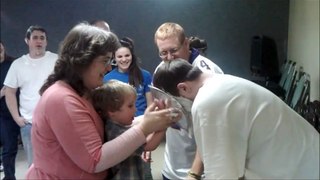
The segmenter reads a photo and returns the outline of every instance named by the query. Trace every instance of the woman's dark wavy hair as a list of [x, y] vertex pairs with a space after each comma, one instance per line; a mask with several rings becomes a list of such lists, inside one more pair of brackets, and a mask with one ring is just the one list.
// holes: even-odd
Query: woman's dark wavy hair
[[136, 55], [134, 51], [134, 43], [132, 39], [128, 37], [125, 37], [120, 40], [121, 47], [125, 47], [129, 49], [132, 56], [132, 61], [130, 65], [128, 70], [129, 78], [129, 84], [132, 85], [137, 88], [138, 87], [143, 83], [143, 78], [142, 71], [139, 65], [140, 61], [140, 60]]
[[197, 67], [192, 66], [190, 63], [183, 59], [178, 58], [170, 61], [163, 62], [158, 68], [155, 73], [153, 77], [153, 86], [154, 86], [169, 93], [174, 96], [180, 96], [177, 87], [178, 84], [185, 81], [192, 81], [197, 79], [202, 73], [202, 71]]
[[59, 56], [54, 68], [54, 72], [48, 77], [45, 83], [40, 90], [40, 95], [42, 95], [46, 89], [59, 80], [64, 80], [81, 96], [88, 90], [84, 84], [82, 75], [85, 70], [90, 66], [94, 59], [101, 55], [105, 55], [109, 52], [114, 52], [120, 45], [117, 37], [114, 33], [105, 31], [96, 27], [92, 26], [87, 23], [80, 23], [72, 28], [66, 36], [62, 43], [60, 45]]

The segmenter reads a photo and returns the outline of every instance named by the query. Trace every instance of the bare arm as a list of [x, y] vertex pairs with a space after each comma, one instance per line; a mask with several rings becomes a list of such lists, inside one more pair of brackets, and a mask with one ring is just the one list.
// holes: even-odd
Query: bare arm
[[5, 94], [4, 95], [5, 92], [6, 86], [3, 86], [0, 91], [0, 100]]
[[101, 157], [95, 168], [95, 172], [100, 172], [113, 166], [119, 163], [125, 159], [131, 154], [140, 146], [145, 142], [145, 136], [140, 127], [137, 127], [140, 125], [138, 125], [131, 128], [116, 138], [103, 144], [102, 147]]
[[[144, 149], [146, 151], [152, 151], [156, 149], [162, 141], [165, 135], [165, 131], [160, 131], [150, 134], [147, 138], [147, 143]], [[147, 106], [149, 106], [153, 101], [153, 97], [150, 91], [145, 94], [147, 102]]]
[[162, 141], [165, 135], [165, 131], [166, 133], [165, 129], [164, 131], [161, 131], [155, 132], [151, 134], [147, 137], [147, 142], [144, 148], [145, 151], [152, 151], [156, 149]]
[[21, 127], [25, 126], [25, 125], [27, 122], [24, 118], [20, 116], [18, 109], [18, 103], [16, 95], [17, 89], [18, 88], [14, 88], [8, 87], [6, 85], [5, 92], [5, 98], [7, 106], [13, 118], [17, 124]]
[[[200, 155], [198, 151], [198, 149], [197, 149], [193, 163], [191, 168], [190, 171], [191, 172], [197, 175], [201, 176], [203, 174], [203, 170], [204, 170], [202, 161]], [[194, 178], [189, 175], [188, 175], [187, 179], [196, 179]]]
[[[147, 141], [146, 145], [144, 149], [146, 151], [152, 151], [156, 149], [162, 141], [165, 135], [165, 131], [159, 131], [151, 134], [147, 137]], [[149, 106], [153, 101], [154, 100], [152, 95], [151, 92], [148, 92], [145, 94], [147, 102], [147, 106]]]

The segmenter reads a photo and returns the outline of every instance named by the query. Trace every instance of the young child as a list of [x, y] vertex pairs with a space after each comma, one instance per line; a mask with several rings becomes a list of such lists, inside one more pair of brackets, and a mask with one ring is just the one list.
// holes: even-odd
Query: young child
[[[105, 127], [106, 141], [109, 141], [115, 138], [135, 124], [139, 123], [138, 120], [134, 120], [136, 109], [135, 103], [137, 94], [135, 88], [130, 85], [117, 80], [110, 80], [102, 86], [94, 90], [92, 95], [92, 99], [93, 105], [96, 110], [104, 121], [105, 123]], [[109, 170], [107, 179], [145, 179], [144, 172], [145, 161], [141, 159], [141, 155], [143, 151], [151, 151], [155, 149], [161, 142], [164, 135], [165, 131], [163, 131], [154, 133], [147, 137], [147, 141], [145, 145], [137, 149], [134, 154], [133, 154], [116, 166], [110, 169]]]

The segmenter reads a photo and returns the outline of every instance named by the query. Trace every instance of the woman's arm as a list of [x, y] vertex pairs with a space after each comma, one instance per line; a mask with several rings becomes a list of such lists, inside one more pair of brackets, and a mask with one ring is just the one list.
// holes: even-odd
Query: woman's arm
[[136, 125], [131, 128], [116, 138], [103, 144], [102, 146], [102, 150], [100, 159], [95, 168], [95, 172], [100, 172], [113, 166], [117, 164], [125, 159], [135, 151], [135, 150], [146, 142], [146, 138], [139, 125]]
[[102, 144], [102, 123], [100, 119], [98, 119], [98, 114], [94, 113], [94, 108], [77, 96], [71, 95], [61, 96], [57, 95], [46, 103], [45, 112], [49, 126], [57, 141], [68, 157], [80, 168], [88, 172], [100, 172], [105, 170], [120, 162], [131, 154], [140, 146], [146, 142], [146, 136], [153, 132], [163, 130], [180, 119], [176, 118], [171, 118], [168, 116], [172, 110], [165, 109], [163, 110], [154, 111], [157, 105], [153, 103], [148, 107], [142, 121], [137, 125], [131, 128], [121, 135], [113, 140]]
[[138, 125], [128, 130], [120, 136], [113, 140], [102, 144], [103, 128], [103, 123], [90, 104], [81, 98], [72, 94], [64, 96], [59, 94], [46, 103], [44, 109], [47, 111], [37, 112], [46, 114], [48, 124], [58, 144], [69, 159], [80, 168], [87, 172], [102, 172], [120, 162], [131, 154], [140, 146], [146, 142], [146, 134], [151, 132], [144, 132], [142, 125]]

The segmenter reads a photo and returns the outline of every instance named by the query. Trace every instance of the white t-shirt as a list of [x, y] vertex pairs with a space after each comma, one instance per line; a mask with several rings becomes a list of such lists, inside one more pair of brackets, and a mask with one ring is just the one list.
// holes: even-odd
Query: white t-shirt
[[192, 63], [193, 66], [197, 66], [202, 72], [218, 74], [224, 74], [220, 67], [218, 66], [210, 60], [207, 58], [201, 55], [198, 55], [194, 60]]
[[[164, 158], [164, 164], [162, 172], [164, 176], [170, 179], [185, 179], [187, 176], [187, 174], [191, 167], [194, 160], [197, 148], [195, 143], [194, 136], [190, 136], [187, 131], [174, 129], [175, 128], [168, 128], [166, 132], [166, 140]], [[198, 55], [192, 63], [193, 66], [197, 66], [202, 71], [208, 73], [208, 72], [213, 73], [223, 74], [223, 71], [217, 65], [207, 58], [203, 56]], [[184, 124], [188, 123], [186, 118], [182, 118], [178, 123]], [[158, 67], [164, 62], [161, 62], [157, 67], [155, 71], [156, 72]]]
[[247, 80], [229, 75], [222, 75], [216, 74], [211, 78], [206, 80], [204, 84], [199, 90], [192, 107], [193, 124], [195, 139], [204, 164], [204, 171], [206, 179], [237, 179], [243, 176], [247, 179], [319, 179], [319, 133], [303, 118], [288, 106], [280, 99], [269, 91]]
[[47, 78], [53, 71], [56, 62], [58, 58], [57, 54], [47, 51], [43, 57], [36, 59], [32, 59], [29, 54], [24, 55], [19, 58], [13, 62], [9, 70], [5, 79], [4, 84], [5, 85], [12, 88], [20, 88], [19, 103], [19, 111], [24, 118], [32, 124], [32, 119], [33, 111], [40, 97], [39, 91], [42, 86]]

